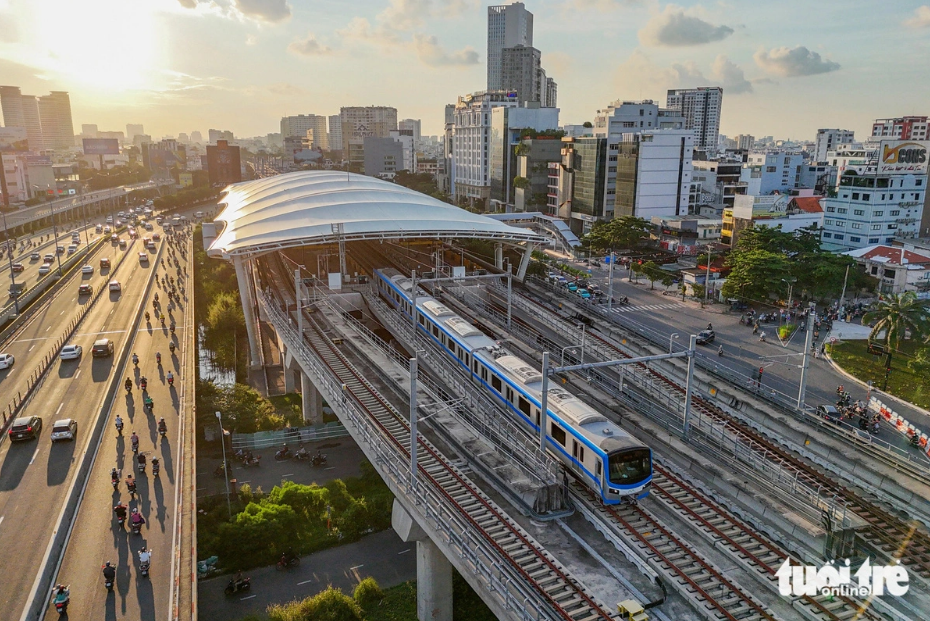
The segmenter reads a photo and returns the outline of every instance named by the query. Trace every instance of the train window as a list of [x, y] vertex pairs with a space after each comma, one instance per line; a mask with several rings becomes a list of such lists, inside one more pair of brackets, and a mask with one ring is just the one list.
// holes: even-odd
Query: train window
[[578, 458], [581, 463], [584, 463], [585, 455], [584, 445], [580, 445], [579, 448], [579, 454]]
[[482, 366], [481, 369], [481, 378], [486, 382], [488, 379], [488, 371], [486, 367]]
[[551, 426], [551, 435], [554, 440], [565, 447], [566, 439], [566, 434], [564, 430], [558, 427], [553, 423]]
[[524, 413], [527, 417], [531, 416], [531, 405], [524, 397], [520, 396], [519, 399], [519, 407], [520, 411]]
[[467, 367], [469, 366], [471, 362], [471, 358], [470, 354], [466, 353], [465, 356], [465, 366]]
[[492, 387], [499, 393], [501, 392], [502, 388], [502, 383], [500, 378], [496, 376], [492, 376]]
[[509, 387], [507, 387], [506, 392], [506, 398], [509, 402], [513, 402], [514, 400], [514, 395], [513, 390]]
[[539, 420], [541, 419], [540, 412], [541, 412], [538, 408], [534, 408], [535, 419], [535, 423], [538, 427], [539, 426], [541, 421]]
[[477, 374], [478, 372], [478, 363], [476, 358], [474, 361], [473, 359], [473, 366], [472, 364], [473, 373]]
[[439, 337], [439, 330], [437, 326], [433, 325], [432, 329], [435, 337]]
[[599, 459], [596, 463], [596, 475], [599, 479], [600, 478], [602, 473], [602, 464], [600, 460]]
[[573, 440], [572, 454], [575, 459], [578, 459], [579, 451], [579, 446], [577, 441]]

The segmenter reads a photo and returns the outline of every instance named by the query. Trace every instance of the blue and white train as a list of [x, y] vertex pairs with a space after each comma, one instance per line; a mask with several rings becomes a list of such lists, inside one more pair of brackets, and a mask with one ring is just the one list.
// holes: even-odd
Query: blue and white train
[[[572, 475], [597, 492], [606, 505], [646, 497], [652, 478], [652, 458], [651, 449], [567, 391], [550, 383], [548, 394], [548, 421], [547, 446]], [[469, 372], [474, 382], [482, 386], [536, 436], [539, 432], [542, 379], [541, 372], [516, 356], [437, 300], [417, 289], [418, 327]], [[411, 279], [390, 268], [374, 271], [380, 295], [391, 305], [409, 317], [411, 312]]]

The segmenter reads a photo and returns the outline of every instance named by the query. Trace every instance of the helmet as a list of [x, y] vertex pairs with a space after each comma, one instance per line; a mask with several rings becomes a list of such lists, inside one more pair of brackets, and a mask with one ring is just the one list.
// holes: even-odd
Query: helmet
[[105, 563], [105, 567], [109, 567], [111, 566], [111, 562], [110, 561], [106, 561]]
[[133, 508], [132, 511], [133, 514], [137, 514], [138, 512], [138, 508]]
[[159, 419], [159, 423], [165, 422], [164, 416]]

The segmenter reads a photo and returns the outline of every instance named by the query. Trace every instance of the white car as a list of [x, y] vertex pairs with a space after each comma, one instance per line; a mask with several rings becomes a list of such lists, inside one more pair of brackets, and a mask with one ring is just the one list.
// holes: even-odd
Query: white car
[[93, 274], [94, 270], [93, 266], [91, 265], [86, 265], [82, 267], [81, 272], [83, 274]]
[[47, 263], [39, 267], [38, 272], [39, 275], [44, 275], [48, 274], [51, 270], [51, 265]]
[[103, 228], [103, 232], [106, 234], [110, 234], [111, 232], [111, 228], [110, 226], [106, 226]]
[[139, 255], [139, 259], [140, 263], [148, 263], [149, 258], [147, 253], [145, 252], [140, 252]]
[[10, 367], [14, 364], [14, 356], [11, 354], [0, 354], [0, 370], [6, 369]]
[[121, 286], [118, 280], [112, 280], [109, 284], [109, 291], [113, 292], [117, 292], [121, 291]]
[[82, 347], [79, 345], [75, 345], [65, 345], [62, 349], [60, 353], [60, 360], [71, 360], [80, 358], [82, 354]]
[[56, 421], [53, 425], [51, 435], [51, 441], [55, 442], [63, 440], [74, 440], [77, 432], [77, 422], [73, 419], [64, 419]]

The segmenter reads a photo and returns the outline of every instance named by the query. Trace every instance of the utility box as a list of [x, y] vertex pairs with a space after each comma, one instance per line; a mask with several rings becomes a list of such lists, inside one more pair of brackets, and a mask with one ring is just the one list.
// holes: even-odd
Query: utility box
[[621, 618], [627, 621], [648, 621], [648, 617], [642, 605], [635, 600], [630, 599], [622, 601], [617, 605]]

